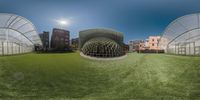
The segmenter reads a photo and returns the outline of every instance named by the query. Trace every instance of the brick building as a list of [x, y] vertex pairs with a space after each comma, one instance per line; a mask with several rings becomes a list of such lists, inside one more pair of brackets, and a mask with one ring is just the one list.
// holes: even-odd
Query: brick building
[[149, 37], [146, 42], [145, 45], [146, 49], [153, 50], [160, 50], [160, 47], [158, 45], [160, 38], [160, 36], [149, 36]]
[[134, 51], [138, 51], [139, 49], [143, 49], [144, 47], [144, 42], [145, 44], [144, 40], [131, 40], [133, 41], [129, 41], [128, 46], [129, 44], [129, 51], [134, 52]]
[[45, 31], [42, 32], [44, 33], [39, 34], [40, 37], [43, 45], [42, 48], [45, 52], [46, 51], [49, 49], [49, 32]]
[[70, 32], [67, 30], [54, 28], [52, 33], [51, 42], [51, 46], [52, 50], [61, 51], [65, 51], [70, 50]]
[[78, 50], [79, 46], [79, 38], [74, 38], [72, 39], [71, 40], [71, 48], [74, 50]]

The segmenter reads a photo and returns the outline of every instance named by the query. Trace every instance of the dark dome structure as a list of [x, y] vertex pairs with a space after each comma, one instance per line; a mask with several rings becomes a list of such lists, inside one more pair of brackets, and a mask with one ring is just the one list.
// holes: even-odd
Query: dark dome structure
[[96, 57], [108, 58], [109, 57], [119, 57], [125, 55], [125, 52], [123, 50], [123, 34], [119, 32], [114, 31], [105, 29], [88, 29], [90, 30], [85, 30], [80, 32], [79, 34], [80, 40], [80, 49], [83, 54], [87, 56]]

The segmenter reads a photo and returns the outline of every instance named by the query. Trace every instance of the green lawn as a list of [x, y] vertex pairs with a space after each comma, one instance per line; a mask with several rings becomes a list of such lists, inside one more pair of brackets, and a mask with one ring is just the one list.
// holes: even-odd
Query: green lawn
[[200, 57], [191, 57], [170, 55], [158, 54], [140, 54], [132, 53], [128, 54], [127, 58], [121, 60], [109, 61], [98, 61], [90, 60], [80, 57], [78, 53], [49, 54], [33, 54], [29, 54], [14, 56], [10, 56], [0, 57], [0, 99], [8, 98], [23, 99], [33, 98], [42, 100], [51, 98], [56, 99], [72, 98], [77, 99], [104, 100], [119, 99], [144, 99], [161, 100], [159, 99], [170, 100], [183, 99], [187, 100], [200, 99]]

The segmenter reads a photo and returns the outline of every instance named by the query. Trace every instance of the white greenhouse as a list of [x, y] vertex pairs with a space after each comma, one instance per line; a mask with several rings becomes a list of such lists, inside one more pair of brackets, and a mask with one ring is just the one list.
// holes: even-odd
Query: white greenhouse
[[200, 55], [200, 14], [189, 14], [191, 15], [186, 15], [177, 19], [170, 24], [165, 30], [163, 33], [163, 34], [159, 43], [159, 46], [163, 49], [164, 49], [166, 53], [172, 54], [187, 55]]
[[41, 39], [40, 38], [37, 32], [35, 27], [30, 21], [25, 18], [14, 14], [0, 13], [0, 55], [6, 55], [19, 54], [24, 53], [31, 52], [34, 50], [34, 46], [37, 45], [42, 45]]

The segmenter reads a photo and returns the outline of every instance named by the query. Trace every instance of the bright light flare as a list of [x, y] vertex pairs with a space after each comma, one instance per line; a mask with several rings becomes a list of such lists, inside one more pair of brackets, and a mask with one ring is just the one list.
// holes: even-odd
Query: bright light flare
[[60, 24], [66, 25], [67, 23], [67, 22], [63, 20], [59, 22], [61, 23]]
[[70, 23], [70, 21], [65, 19], [60, 19], [62, 20], [57, 20], [57, 23], [60, 25], [64, 26], [68, 26]]

